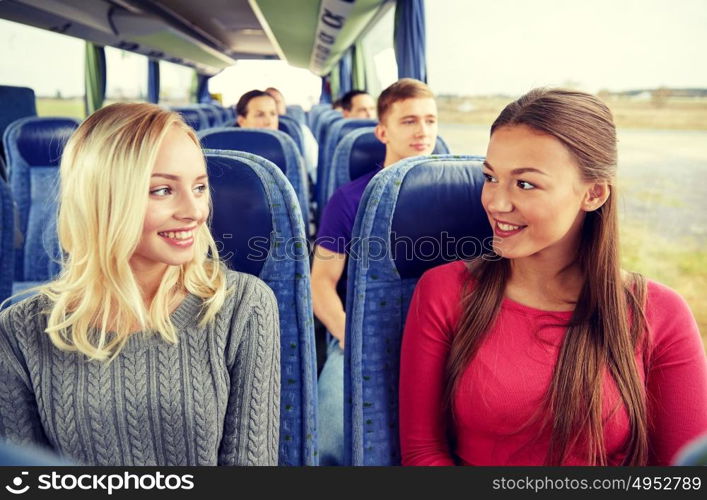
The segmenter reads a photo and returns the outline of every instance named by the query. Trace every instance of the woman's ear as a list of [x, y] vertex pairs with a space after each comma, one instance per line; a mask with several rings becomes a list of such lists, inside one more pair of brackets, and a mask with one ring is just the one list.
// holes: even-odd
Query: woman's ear
[[606, 182], [598, 182], [591, 184], [585, 195], [582, 205], [582, 209], [586, 211], [594, 211], [600, 208], [608, 199], [611, 193], [611, 186]]
[[243, 127], [243, 123], [245, 122], [245, 117], [238, 115], [236, 121], [236, 122], [239, 127]]

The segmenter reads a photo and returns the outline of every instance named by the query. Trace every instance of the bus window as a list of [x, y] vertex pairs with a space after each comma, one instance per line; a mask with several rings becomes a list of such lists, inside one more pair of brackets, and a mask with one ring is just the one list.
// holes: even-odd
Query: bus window
[[393, 42], [394, 22], [394, 15], [395, 9], [390, 9], [372, 29], [365, 35], [360, 45], [363, 49], [367, 84], [367, 91], [374, 96], [378, 96], [380, 92], [398, 79], [397, 66]]
[[[191, 103], [191, 90], [195, 75], [194, 69], [180, 65], [163, 61], [160, 61], [160, 93], [159, 100], [160, 104], [171, 106], [176, 106], [187, 105]], [[145, 72], [147, 66], [145, 64]]]
[[293, 67], [281, 60], [242, 60], [210, 79], [208, 88], [211, 93], [221, 94], [223, 105], [234, 105], [243, 93], [253, 89], [263, 90], [269, 87], [274, 87], [280, 90], [284, 97], [287, 105], [297, 104], [308, 110], [311, 105], [318, 102], [321, 89], [321, 79], [305, 69]]
[[2, 61], [2, 74], [0, 81], [1, 85], [22, 86], [32, 88], [36, 96], [37, 111], [40, 116], [68, 116], [82, 119], [84, 115], [84, 60], [85, 42], [79, 39], [0, 19], [0, 61]]
[[147, 58], [141, 55], [107, 46], [105, 50], [106, 60], [106, 96], [104, 105], [121, 101], [145, 101], [147, 94]]

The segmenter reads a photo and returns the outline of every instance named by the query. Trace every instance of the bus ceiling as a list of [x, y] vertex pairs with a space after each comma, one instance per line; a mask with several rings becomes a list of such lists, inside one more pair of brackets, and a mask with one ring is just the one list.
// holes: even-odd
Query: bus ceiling
[[110, 46], [193, 67], [201, 74], [213, 75], [241, 59], [282, 59], [294, 66], [308, 68], [317, 75], [326, 75], [350, 46], [378, 21], [387, 10], [395, 4], [395, 0], [302, 0], [292, 1], [270, 0], [160, 0], [0, 0], [0, 18], [80, 38], [101, 45]]

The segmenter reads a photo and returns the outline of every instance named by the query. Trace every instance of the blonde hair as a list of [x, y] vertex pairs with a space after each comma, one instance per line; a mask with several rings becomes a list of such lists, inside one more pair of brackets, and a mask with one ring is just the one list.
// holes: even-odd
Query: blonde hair
[[199, 146], [198, 138], [178, 114], [148, 103], [118, 103], [106, 107], [89, 116], [73, 134], [65, 147], [60, 168], [61, 183], [58, 216], [58, 237], [64, 254], [61, 273], [56, 279], [38, 289], [52, 302], [46, 332], [58, 349], [80, 352], [94, 360], [111, 360], [118, 354], [130, 336], [131, 328], [138, 326], [141, 331], [151, 330], [170, 343], [178, 342], [178, 333], [170, 320], [170, 303], [177, 292], [185, 290], [205, 300], [199, 322], [202, 326], [213, 319], [223, 304], [226, 294], [225, 274], [214, 241], [206, 224], [201, 224], [194, 237], [194, 260], [179, 266], [168, 266], [148, 310], [129, 262], [141, 238], [143, 221], [146, 214], [151, 173], [164, 137], [176, 126]]

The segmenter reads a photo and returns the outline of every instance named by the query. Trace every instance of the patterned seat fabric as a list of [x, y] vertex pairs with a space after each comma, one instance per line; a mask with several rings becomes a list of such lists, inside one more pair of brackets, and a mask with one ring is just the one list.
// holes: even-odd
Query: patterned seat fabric
[[381, 171], [368, 185], [357, 213], [348, 267], [347, 312], [345, 362], [345, 446], [347, 460], [353, 465], [400, 465], [398, 426], [398, 383], [400, 343], [410, 300], [419, 277], [429, 268], [459, 259], [471, 259], [490, 247], [491, 230], [479, 198], [484, 180], [481, 170], [482, 157], [442, 155], [406, 159]]
[[296, 197], [291, 185], [277, 166], [261, 157], [247, 153], [207, 150], [207, 162], [213, 197], [212, 231], [222, 256], [230, 268], [257, 276], [270, 286], [276, 296], [279, 309], [281, 337], [281, 412], [279, 465], [317, 465], [316, 421], [317, 417], [316, 366], [314, 344], [314, 332], [307, 243]]
[[171, 108], [172, 111], [179, 113], [187, 124], [197, 132], [206, 129], [210, 127], [209, 117], [205, 111], [198, 106], [176, 106]]
[[51, 279], [59, 270], [59, 246], [56, 231], [56, 204], [59, 180], [59, 165], [65, 143], [79, 124], [77, 120], [70, 118], [30, 117], [15, 121], [6, 129], [3, 140], [7, 154], [10, 185], [18, 210], [19, 231], [24, 236], [23, 244], [15, 251], [15, 280], [19, 282], [26, 281], [41, 282]]
[[303, 221], [309, 223], [309, 191], [304, 163], [295, 143], [288, 135], [280, 131], [261, 129], [223, 127], [200, 132], [199, 137], [204, 148], [226, 151], [241, 151], [261, 156], [278, 166], [290, 182], [294, 189], [299, 206]]
[[10, 190], [4, 180], [0, 179], [0, 304], [12, 294], [14, 267], [14, 206]]

